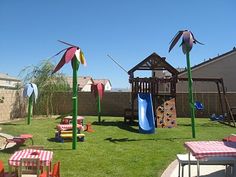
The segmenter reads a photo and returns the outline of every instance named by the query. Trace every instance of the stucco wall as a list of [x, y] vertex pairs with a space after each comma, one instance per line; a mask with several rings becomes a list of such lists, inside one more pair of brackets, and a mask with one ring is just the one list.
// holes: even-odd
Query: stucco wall
[[[12, 119], [26, 116], [27, 105], [26, 104], [26, 99], [22, 99], [22, 92], [18, 92], [13, 90], [0, 90], [0, 99], [3, 95], [4, 99], [4, 103], [0, 103], [0, 122], [5, 121]], [[102, 116], [123, 116], [124, 110], [125, 108], [129, 108], [130, 94], [129, 92], [105, 92], [101, 105], [102, 111]], [[196, 111], [197, 117], [209, 117], [212, 113], [221, 114], [220, 109], [219, 99], [217, 93], [201, 93], [194, 96], [203, 103], [205, 108], [204, 111]], [[67, 92], [65, 93], [55, 93], [53, 100], [53, 106], [54, 114], [60, 115], [72, 113], [72, 92]], [[96, 100], [94, 96], [90, 93], [84, 92], [79, 92], [78, 109], [79, 115], [97, 115], [97, 109]], [[187, 93], [178, 93], [176, 101], [177, 117], [190, 117], [187, 95]], [[228, 93], [227, 97], [231, 106], [236, 107], [236, 93]], [[37, 110], [37, 106], [34, 107], [34, 115], [42, 115], [46, 113], [46, 110]]]
[[[201, 65], [198, 67], [192, 69], [192, 77], [207, 78], [223, 78], [224, 83], [226, 91], [231, 92], [236, 92], [236, 84], [235, 80], [236, 70], [236, 52], [234, 52], [227, 55], [220, 57], [220, 58], [206, 64]], [[208, 92], [215, 91], [217, 86], [213, 83], [207, 82], [209, 83], [197, 82], [196, 84], [199, 90], [203, 92]], [[180, 84], [177, 84], [177, 92], [186, 91], [187, 91], [187, 82], [183, 83], [180, 82]], [[187, 73], [183, 73], [178, 76], [179, 77], [187, 77]]]
[[1, 100], [0, 107], [0, 122], [5, 121], [7, 121], [16, 118], [24, 117], [26, 113], [26, 107], [25, 100], [23, 99], [21, 91], [11, 90], [4, 89], [0, 89], [0, 97], [2, 101]]

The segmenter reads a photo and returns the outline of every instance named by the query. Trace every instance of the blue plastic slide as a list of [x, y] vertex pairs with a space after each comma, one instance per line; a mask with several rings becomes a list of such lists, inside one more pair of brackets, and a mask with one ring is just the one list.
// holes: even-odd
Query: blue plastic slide
[[150, 93], [139, 93], [138, 96], [138, 109], [139, 127], [139, 132], [141, 133], [150, 134], [155, 133], [155, 128], [154, 115], [153, 111], [152, 98]]

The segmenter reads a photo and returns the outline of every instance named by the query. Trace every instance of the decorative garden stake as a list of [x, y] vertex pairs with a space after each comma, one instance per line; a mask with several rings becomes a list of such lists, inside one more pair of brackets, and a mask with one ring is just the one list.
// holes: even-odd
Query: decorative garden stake
[[101, 120], [101, 102], [104, 92], [104, 85], [102, 83], [99, 83], [91, 85], [91, 93], [92, 91], [97, 99], [98, 117], [98, 121], [100, 124]]
[[38, 96], [38, 89], [36, 84], [32, 83], [27, 83], [29, 84], [26, 84], [23, 91], [23, 95], [24, 97], [28, 97], [29, 98], [28, 103], [28, 115], [27, 124], [30, 125], [31, 121], [33, 106], [33, 98], [34, 100], [35, 104]]
[[73, 117], [72, 121], [73, 127], [73, 134], [72, 149], [76, 149], [77, 139], [77, 123], [78, 105], [78, 91], [77, 76], [77, 72], [79, 68], [79, 64], [81, 63], [85, 65], [86, 65], [86, 62], [83, 53], [80, 48], [80, 47], [73, 45], [62, 41], [58, 41], [70, 46], [70, 47], [67, 48], [62, 50], [55, 55], [55, 56], [60, 54], [61, 52], [65, 51], [60, 61], [57, 65], [55, 69], [53, 70], [52, 74], [56, 72], [62, 68], [65, 63], [71, 62], [73, 70], [73, 95], [72, 99], [73, 103]]
[[190, 56], [189, 54], [192, 48], [194, 42], [195, 45], [197, 43], [202, 44], [194, 38], [194, 36], [192, 32], [187, 30], [181, 30], [183, 31], [179, 31], [172, 40], [169, 49], [169, 53], [176, 44], [182, 35], [182, 42], [180, 46], [182, 46], [182, 50], [184, 54], [186, 54], [187, 67], [188, 79], [188, 85], [189, 99], [189, 103], [191, 114], [192, 133], [192, 135], [193, 139], [194, 138], [196, 137], [195, 132], [195, 113], [194, 100], [192, 90], [192, 77], [190, 63]]

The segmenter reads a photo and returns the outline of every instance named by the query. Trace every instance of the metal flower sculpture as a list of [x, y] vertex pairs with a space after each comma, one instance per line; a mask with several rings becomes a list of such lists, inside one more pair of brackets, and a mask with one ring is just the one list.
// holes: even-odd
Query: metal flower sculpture
[[23, 91], [23, 95], [24, 97], [28, 97], [29, 98], [28, 103], [28, 116], [27, 123], [28, 125], [32, 122], [31, 121], [33, 106], [33, 98], [34, 100], [35, 104], [38, 97], [38, 89], [36, 84], [32, 83], [27, 83], [29, 84], [26, 84]]
[[100, 124], [101, 120], [101, 102], [104, 92], [104, 84], [100, 83], [95, 83], [97, 84], [92, 84], [91, 87], [91, 92], [94, 93], [94, 94], [97, 99], [98, 117], [98, 121]]
[[203, 44], [198, 41], [197, 41], [192, 32], [187, 30], [182, 30], [178, 32], [171, 41], [171, 43], [169, 49], [169, 53], [179, 40], [182, 35], [182, 40], [181, 44], [183, 53], [186, 55], [187, 66], [188, 78], [188, 86], [189, 98], [189, 102], [191, 114], [192, 132], [192, 137], [195, 138], [195, 113], [194, 100], [192, 90], [192, 76], [190, 64], [190, 58], [189, 54], [194, 44], [198, 43], [201, 44]]
[[182, 30], [178, 32], [177, 33], [171, 41], [171, 44], [169, 48], [169, 53], [176, 44], [179, 40], [182, 35], [183, 37], [182, 36], [182, 41], [180, 45], [181, 47], [182, 45], [182, 50], [185, 55], [186, 53], [191, 51], [193, 44], [194, 44], [198, 43], [203, 45], [202, 43], [197, 40], [196, 39], [191, 31], [186, 30]]
[[[74, 70], [74, 66], [78, 71], [78, 68], [79, 63], [86, 65], [86, 61], [84, 57], [84, 55], [82, 51], [79, 47], [59, 40], [59, 42], [61, 42], [65, 44], [71, 46], [67, 48], [62, 50], [52, 57], [59, 55], [62, 52], [66, 50], [66, 51], [60, 61], [57, 65], [55, 69], [54, 69], [52, 73], [54, 73], [61, 69], [63, 66], [65, 64], [71, 61], [72, 67]], [[73, 60], [74, 58], [77, 63], [75, 66], [74, 62], [73, 64]], [[76, 67], [76, 66], [77, 66], [77, 69]]]
[[71, 61], [72, 66], [73, 70], [73, 98], [72, 96], [73, 104], [73, 118], [72, 122], [73, 126], [73, 136], [72, 149], [76, 149], [77, 137], [77, 123], [78, 105], [78, 93], [77, 76], [77, 72], [79, 68], [79, 64], [81, 63], [85, 65], [86, 65], [86, 61], [83, 54], [82, 49], [81, 51], [80, 47], [67, 43], [63, 41], [59, 41], [69, 46], [71, 46], [67, 48], [62, 50], [52, 57], [59, 55], [61, 52], [65, 51], [60, 61], [55, 68], [52, 73], [54, 73], [61, 69], [63, 66], [65, 64]]

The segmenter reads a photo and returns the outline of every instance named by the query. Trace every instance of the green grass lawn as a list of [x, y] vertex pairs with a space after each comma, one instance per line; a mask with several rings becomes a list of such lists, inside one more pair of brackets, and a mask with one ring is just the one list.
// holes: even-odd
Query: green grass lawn
[[[53, 142], [55, 127], [60, 121], [60, 119], [33, 119], [31, 125], [26, 125], [25, 121], [16, 121], [0, 125], [3, 133], [7, 133], [13, 135], [17, 135], [25, 133], [33, 134], [34, 143], [38, 145], [44, 145], [46, 149], [51, 149], [54, 153], [52, 162], [61, 161], [61, 177], [134, 177], [160, 177], [167, 166], [174, 160], [177, 153], [182, 153], [187, 152], [182, 144], [186, 141], [199, 140], [220, 140], [226, 136], [236, 132], [236, 129], [217, 122], [213, 122], [208, 119], [196, 119], [196, 139], [192, 139], [190, 119], [186, 118], [177, 118], [178, 128], [166, 129], [157, 128], [155, 134], [142, 134], [138, 133], [138, 126], [129, 126], [123, 123], [123, 117], [102, 117], [103, 122], [101, 125], [97, 124], [97, 117], [91, 116], [85, 116], [85, 122], [91, 122], [95, 133], [86, 133], [85, 142], [78, 142], [76, 150], [72, 150], [72, 142], [61, 143]], [[13, 152], [19, 149], [25, 149], [30, 142], [28, 140], [25, 145], [0, 151], [0, 159], [4, 161], [5, 166], [7, 167], [7, 161]]]

